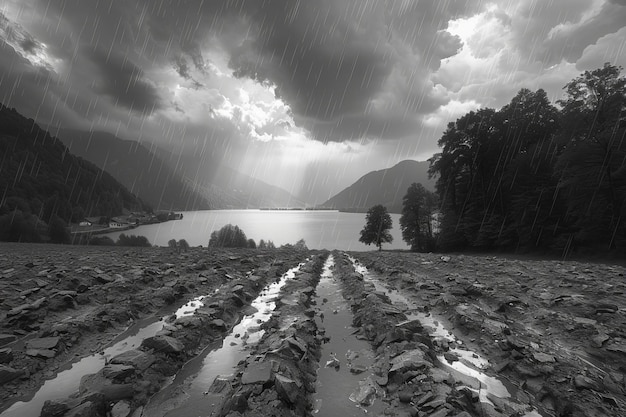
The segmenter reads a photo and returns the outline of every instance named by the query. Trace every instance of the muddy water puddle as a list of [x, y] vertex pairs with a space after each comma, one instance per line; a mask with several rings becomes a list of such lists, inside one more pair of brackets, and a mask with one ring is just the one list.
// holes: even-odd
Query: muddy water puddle
[[370, 370], [374, 360], [374, 355], [368, 342], [356, 338], [352, 322], [353, 317], [349, 305], [342, 296], [340, 286], [333, 274], [334, 258], [330, 255], [325, 264], [316, 292], [315, 302], [320, 313], [316, 315], [316, 322], [319, 329], [324, 329], [325, 342], [322, 346], [320, 366], [317, 375], [314, 415], [322, 417], [333, 416], [353, 417], [351, 416], [377, 415], [385, 409], [381, 400], [376, 400], [376, 389], [375, 378]]
[[[137, 321], [120, 334], [106, 347], [99, 352], [81, 359], [69, 365], [69, 369], [62, 370], [52, 379], [46, 381], [33, 397], [25, 401], [16, 402], [4, 412], [0, 413], [0, 417], [38, 417], [46, 400], [67, 398], [74, 393], [78, 392], [81, 378], [85, 375], [96, 373], [105, 366], [108, 360], [126, 351], [139, 347], [144, 339], [151, 337], [161, 330], [166, 322], [166, 318], [151, 317]], [[203, 296], [190, 300], [175, 311], [166, 311], [168, 318], [173, 314], [176, 318], [191, 315], [202, 305]]]
[[276, 307], [275, 301], [284, 285], [293, 278], [305, 263], [301, 263], [281, 276], [280, 280], [265, 287], [250, 305], [256, 310], [253, 314], [244, 316], [241, 320], [223, 340], [220, 346], [210, 345], [199, 355], [185, 364], [169, 384], [156, 394], [152, 398], [145, 407], [142, 415], [148, 417], [183, 417], [199, 415], [210, 416], [214, 410], [220, 403], [220, 397], [207, 392], [217, 377], [226, 377], [232, 375], [238, 363], [249, 355], [250, 348], [258, 343], [265, 331], [260, 328], [264, 322], [268, 321]]
[[489, 362], [477, 353], [467, 349], [463, 349], [453, 346], [463, 346], [463, 341], [457, 338], [434, 316], [411, 308], [412, 302], [399, 291], [395, 289], [390, 289], [383, 284], [374, 273], [369, 272], [367, 268], [354, 258], [349, 256], [355, 271], [363, 276], [366, 282], [370, 283], [376, 291], [387, 295], [393, 304], [402, 306], [405, 314], [409, 320], [418, 320], [428, 331], [430, 337], [435, 341], [444, 341], [451, 345], [450, 352], [456, 356], [458, 360], [450, 362], [442, 355], [437, 356], [439, 367], [448, 372], [458, 381], [478, 394], [481, 402], [493, 405], [492, 399], [496, 398], [500, 401], [507, 402], [510, 407], [519, 411], [523, 417], [542, 417], [537, 409], [531, 409], [529, 405], [516, 403], [512, 398], [520, 389], [506, 380], [487, 375], [483, 371], [489, 367]]

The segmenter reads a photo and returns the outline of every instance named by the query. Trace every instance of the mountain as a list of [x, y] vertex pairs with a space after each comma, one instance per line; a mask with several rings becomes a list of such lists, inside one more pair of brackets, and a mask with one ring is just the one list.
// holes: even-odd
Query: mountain
[[91, 162], [109, 173], [132, 192], [151, 205], [156, 209], [165, 210], [186, 210], [209, 209], [210, 205], [201, 190], [196, 189], [181, 177], [169, 164], [165, 162], [150, 149], [138, 142], [121, 139], [111, 133], [60, 129], [57, 134], [60, 140], [69, 148], [71, 152]]
[[391, 168], [370, 172], [342, 191], [337, 194], [321, 205], [323, 207], [334, 208], [347, 211], [364, 212], [374, 205], [381, 204], [387, 207], [388, 211], [392, 213], [402, 213], [402, 200], [409, 186], [413, 183], [421, 183], [427, 190], [434, 191], [435, 180], [428, 178], [429, 161], [420, 162], [412, 160], [406, 160], [400, 162]]
[[274, 186], [242, 173], [235, 169], [212, 157], [207, 157], [200, 155], [175, 154], [161, 147], [155, 147], [155, 152], [181, 176], [185, 179], [186, 183], [198, 190], [209, 202], [211, 208], [216, 209], [278, 208], [295, 207], [306, 207], [306, 202], [294, 196], [284, 189]]
[[23, 240], [21, 235], [3, 236], [4, 232], [9, 233], [9, 229], [15, 230], [17, 222], [27, 223], [39, 228], [41, 221], [48, 223], [52, 219], [58, 217], [65, 222], [79, 220], [87, 216], [114, 216], [123, 213], [124, 209], [135, 211], [150, 209], [145, 204], [111, 176], [91, 163], [72, 154], [62, 142], [41, 128], [31, 119], [27, 119], [15, 111], [0, 104], [0, 235], [8, 240]]

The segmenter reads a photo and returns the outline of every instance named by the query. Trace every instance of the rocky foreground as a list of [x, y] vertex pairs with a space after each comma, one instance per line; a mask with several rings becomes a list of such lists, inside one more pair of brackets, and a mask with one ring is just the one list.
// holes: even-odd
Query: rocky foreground
[[[378, 415], [456, 417], [485, 416], [626, 416], [626, 307], [624, 267], [573, 262], [509, 260], [492, 257], [447, 256], [389, 252], [358, 253], [239, 250], [210, 250], [197, 247], [180, 254], [165, 248], [106, 248], [0, 244], [0, 416], [26, 415], [8, 408], [17, 400], [26, 401], [47, 381], [81, 358], [101, 354], [129, 327], [151, 318], [165, 317], [159, 331], [120, 353], [103, 359], [102, 366], [81, 377], [77, 390], [61, 398], [50, 398], [32, 415], [55, 416], [134, 416], [179, 415], [195, 406], [188, 393], [192, 378], [173, 378], [200, 355], [218, 346], [242, 318], [255, 310], [250, 305], [267, 285], [280, 279], [287, 270], [300, 264], [292, 279], [287, 280], [257, 343], [247, 342], [245, 334], [233, 336], [249, 353], [229, 374], [207, 384], [198, 416], [309, 416], [316, 413], [317, 371], [327, 365], [359, 375], [366, 370], [354, 364], [356, 355], [323, 357], [321, 347], [329, 341], [323, 326], [332, 326], [332, 315], [322, 316], [314, 297], [323, 266], [332, 255], [332, 272], [353, 315], [353, 329], [345, 330], [370, 343], [373, 360], [369, 377], [349, 392], [337, 391], [337, 395], [350, 395], [357, 413], [374, 406]], [[198, 296], [207, 296], [193, 314], [175, 316], [176, 308]], [[454, 335], [443, 337], [432, 329], [441, 323]], [[506, 387], [504, 394], [491, 387], [495, 382]], [[463, 373], [463, 365], [473, 370], [474, 374]]]

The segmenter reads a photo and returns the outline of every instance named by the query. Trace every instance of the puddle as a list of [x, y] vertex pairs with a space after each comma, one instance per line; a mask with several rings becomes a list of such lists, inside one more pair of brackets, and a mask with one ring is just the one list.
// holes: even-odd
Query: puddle
[[333, 276], [334, 257], [330, 255], [325, 263], [321, 278], [316, 290], [316, 305], [323, 315], [316, 315], [317, 327], [325, 329], [325, 335], [330, 340], [322, 345], [320, 365], [317, 374], [314, 415], [322, 417], [337, 416], [349, 417], [382, 414], [384, 407], [381, 401], [375, 401], [376, 391], [375, 376], [369, 371], [374, 361], [374, 355], [368, 342], [357, 339], [353, 333], [352, 321], [353, 317], [349, 305], [342, 296], [340, 286]]
[[[104, 367], [109, 359], [128, 350], [139, 347], [144, 339], [153, 336], [162, 329], [165, 322], [164, 318], [151, 317], [136, 322], [119, 335], [106, 347], [100, 352], [83, 358], [72, 364], [70, 368], [59, 372], [53, 379], [47, 380], [31, 399], [16, 402], [4, 412], [0, 413], [0, 417], [39, 417], [42, 408], [45, 401], [51, 399], [65, 399], [79, 390], [80, 381], [82, 376], [95, 373]], [[189, 301], [174, 312], [177, 318], [193, 314], [202, 304], [203, 295]], [[167, 317], [172, 316], [168, 312]]]
[[[479, 393], [479, 401], [494, 405], [487, 397], [492, 396], [509, 401], [514, 409], [526, 406], [514, 403], [511, 399], [511, 391], [515, 392], [518, 388], [509, 383], [481, 372], [489, 367], [489, 361], [471, 350], [456, 348], [451, 348], [450, 352], [455, 353], [459, 360], [452, 362], [447, 361], [442, 354], [437, 357], [441, 368], [449, 372], [459, 381], [475, 392]], [[370, 283], [374, 286], [375, 290], [388, 296], [393, 305], [406, 305], [405, 314], [409, 320], [419, 320], [428, 331], [431, 338], [453, 342], [458, 346], [462, 346], [463, 342], [457, 338], [450, 332], [433, 316], [419, 311], [410, 309], [412, 302], [398, 290], [390, 289], [385, 286], [369, 272], [367, 268], [358, 262], [355, 258], [348, 256], [353, 265], [355, 272], [359, 273]], [[525, 411], [522, 417], [542, 417], [537, 410]]]
[[224, 376], [231, 375], [239, 362], [248, 356], [250, 347], [256, 344], [264, 334], [264, 330], [260, 329], [261, 324], [269, 320], [276, 306], [275, 301], [281, 290], [288, 280], [292, 279], [305, 263], [301, 263], [283, 274], [280, 280], [265, 287], [251, 304], [257, 311], [253, 314], [245, 316], [241, 320], [224, 339], [221, 346], [217, 347], [213, 345], [209, 346], [199, 355], [185, 364], [168, 386], [164, 387], [161, 391], [154, 395], [145, 407], [142, 415], [152, 417], [183, 417], [195, 415], [211, 415], [212, 410], [219, 403], [217, 396], [207, 395], [207, 390], [218, 376]]

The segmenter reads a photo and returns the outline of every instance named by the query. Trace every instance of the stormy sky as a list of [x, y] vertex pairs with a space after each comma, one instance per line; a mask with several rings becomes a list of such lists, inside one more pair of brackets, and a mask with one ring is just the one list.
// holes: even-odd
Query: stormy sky
[[319, 203], [367, 172], [391, 166], [404, 158], [425, 160], [438, 150], [436, 144], [446, 124], [468, 111], [482, 107], [502, 107], [522, 88], [545, 89], [552, 100], [560, 98], [564, 84], [584, 71], [601, 67], [604, 62], [626, 66], [626, 0], [513, 0], [507, 1], [405, 0], [0, 0], [0, 101], [46, 126], [110, 131], [123, 138], [158, 144], [186, 155], [207, 156], [298, 194], [309, 194]]

